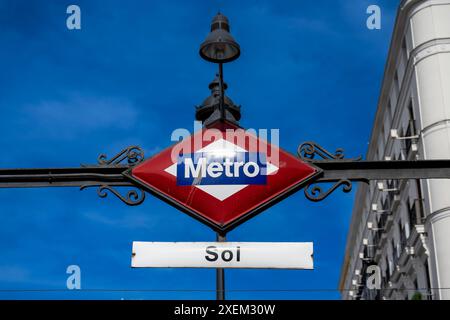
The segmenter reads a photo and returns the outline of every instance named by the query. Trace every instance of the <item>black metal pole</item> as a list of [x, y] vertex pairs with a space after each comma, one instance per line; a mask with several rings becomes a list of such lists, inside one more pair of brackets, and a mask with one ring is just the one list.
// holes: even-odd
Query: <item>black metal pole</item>
[[[217, 268], [216, 271], [216, 300], [225, 300], [225, 272], [223, 268]], [[224, 242], [226, 241], [226, 237], [225, 235], [223, 236], [218, 233], [217, 232], [216, 237], [217, 242]]]
[[220, 114], [221, 120], [225, 120], [225, 114], [224, 95], [224, 91], [223, 72], [223, 64], [221, 63], [219, 63], [219, 74], [220, 90], [221, 94], [220, 95]]
[[[323, 170], [322, 174], [314, 182], [336, 182], [344, 179], [352, 181], [388, 180], [413, 179], [450, 179], [450, 158], [440, 160], [424, 160], [378, 161], [314, 160], [309, 162]], [[123, 174], [130, 166], [113, 165], [111, 166], [93, 165], [89, 166], [62, 168], [36, 168], [0, 169], [0, 188], [24, 188], [47, 187], [76, 187], [94, 185], [132, 186], [135, 184]]]

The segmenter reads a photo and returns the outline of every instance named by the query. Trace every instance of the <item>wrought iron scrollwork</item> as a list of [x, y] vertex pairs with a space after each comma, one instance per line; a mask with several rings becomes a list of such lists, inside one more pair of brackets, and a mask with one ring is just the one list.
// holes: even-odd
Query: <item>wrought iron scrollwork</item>
[[312, 161], [316, 155], [322, 158], [322, 160], [338, 160], [353, 161], [357, 161], [361, 160], [361, 156], [351, 159], [344, 159], [344, 150], [340, 148], [336, 150], [334, 154], [330, 152], [321, 146], [313, 142], [305, 142], [299, 146], [297, 152], [299, 157], [303, 160], [308, 161]]
[[328, 197], [331, 193], [337, 189], [338, 187], [343, 186], [342, 190], [343, 190], [344, 193], [349, 193], [352, 189], [352, 182], [349, 180], [341, 180], [337, 182], [331, 187], [331, 188], [325, 191], [324, 192], [323, 188], [316, 183], [313, 183], [307, 186], [304, 190], [304, 191], [306, 198], [314, 202], [318, 202], [323, 200]]
[[[120, 183], [110, 182], [103, 183], [101, 182], [91, 182], [84, 184], [80, 187], [80, 191], [90, 187], [98, 187], [97, 191], [98, 197], [104, 198], [108, 196], [108, 191], [114, 195], [127, 205], [134, 206], [141, 204], [145, 199], [145, 191], [131, 184], [119, 182]], [[144, 152], [139, 146], [129, 146], [110, 159], [104, 154], [99, 155], [98, 159], [98, 167], [103, 168], [105, 167], [110, 168], [119, 168], [124, 170], [143, 161], [144, 159]], [[122, 187], [131, 188], [125, 195], [121, 194], [115, 187]], [[81, 166], [86, 167], [86, 164]]]
[[136, 146], [130, 146], [123, 150], [112, 158], [108, 159], [106, 154], [99, 155], [98, 159], [98, 164], [102, 166], [119, 166], [122, 162], [126, 161], [126, 165], [133, 165], [138, 163], [144, 160], [144, 151], [140, 147]]
[[[135, 206], [141, 204], [145, 199], [145, 192], [141, 189], [135, 187], [131, 187], [134, 189], [128, 191], [125, 196], [121, 195], [117, 190], [108, 185], [99, 185], [97, 191], [99, 197], [103, 198], [107, 197], [108, 193], [107, 191], [111, 192], [123, 202], [128, 205]], [[93, 187], [93, 185], [80, 186], [80, 190], [82, 190], [89, 187]]]

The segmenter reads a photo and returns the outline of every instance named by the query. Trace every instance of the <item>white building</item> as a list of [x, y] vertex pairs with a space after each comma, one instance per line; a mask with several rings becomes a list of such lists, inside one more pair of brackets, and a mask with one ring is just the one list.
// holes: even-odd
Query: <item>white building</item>
[[[401, 181], [374, 181], [369, 185], [361, 184], [356, 195], [339, 286], [343, 299], [450, 299], [450, 180], [405, 180]], [[375, 119], [366, 158], [370, 160], [450, 159], [450, 0], [403, 0], [398, 10]], [[366, 285], [368, 265], [378, 265], [381, 272], [381, 290], [369, 290]]]

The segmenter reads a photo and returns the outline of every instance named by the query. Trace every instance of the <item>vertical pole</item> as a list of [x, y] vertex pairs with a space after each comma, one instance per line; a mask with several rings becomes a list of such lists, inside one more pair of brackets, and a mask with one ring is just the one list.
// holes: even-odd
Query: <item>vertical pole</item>
[[[223, 268], [216, 268], [216, 300], [225, 300], [225, 276]], [[219, 73], [220, 95], [220, 118], [222, 121], [225, 120], [225, 115], [224, 94], [223, 71], [223, 64], [219, 62]], [[216, 242], [225, 242], [227, 237], [216, 232]]]
[[[225, 276], [224, 272], [225, 272], [223, 268], [217, 268], [216, 271], [216, 300], [225, 300]], [[216, 237], [217, 242], [224, 242], [226, 241], [226, 237], [225, 235], [223, 236], [218, 233], [217, 232]]]
[[221, 63], [219, 63], [219, 74], [220, 90], [221, 94], [220, 95], [220, 114], [221, 120], [225, 120], [225, 114], [224, 95], [224, 91], [223, 72], [223, 64]]

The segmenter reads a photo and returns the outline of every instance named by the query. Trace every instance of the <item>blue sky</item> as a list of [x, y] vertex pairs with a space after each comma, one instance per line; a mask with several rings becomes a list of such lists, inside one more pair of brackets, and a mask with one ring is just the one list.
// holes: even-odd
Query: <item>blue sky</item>
[[[241, 126], [255, 128], [280, 128], [280, 146], [294, 154], [300, 142], [312, 140], [332, 150], [342, 146], [350, 157], [365, 153], [374, 115], [398, 1], [352, 0], [292, 1], [173, 1], [60, 1], [0, 0], [0, 167], [64, 167], [95, 162], [99, 153], [113, 155], [128, 145], [140, 145], [148, 156], [171, 144], [170, 135], [175, 128], [192, 128], [195, 106], [210, 94], [207, 88], [217, 68], [198, 57], [198, 47], [208, 32], [211, 19], [219, 9], [230, 19], [232, 33], [241, 45], [241, 58], [225, 66], [225, 79], [229, 86], [228, 95], [243, 108]], [[131, 241], [214, 241], [215, 233], [191, 218], [151, 196], [139, 207], [128, 207], [112, 196], [101, 200], [93, 188], [81, 192], [76, 188], [44, 188], [40, 189], [0, 189], [0, 298], [47, 299], [99, 298], [106, 299], [214, 299], [215, 270], [175, 269], [130, 269]], [[226, 276], [229, 299], [338, 299], [338, 291], [277, 292], [263, 290], [337, 289], [354, 195], [336, 192], [323, 203], [310, 203], [300, 191], [231, 232], [227, 239], [235, 241], [313, 241], [315, 246], [315, 271], [269, 270], [226, 270]], [[66, 292], [67, 265], [80, 265], [82, 276], [82, 288], [90, 291]], [[72, 32], [66, 28], [66, 7], [71, 4], [80, 5], [82, 13], [82, 30]], [[366, 7], [375, 3], [382, 8], [382, 29], [373, 31], [366, 29]], [[181, 291], [190, 289], [204, 290], [199, 292]], [[106, 291], [123, 289], [144, 291]]]

